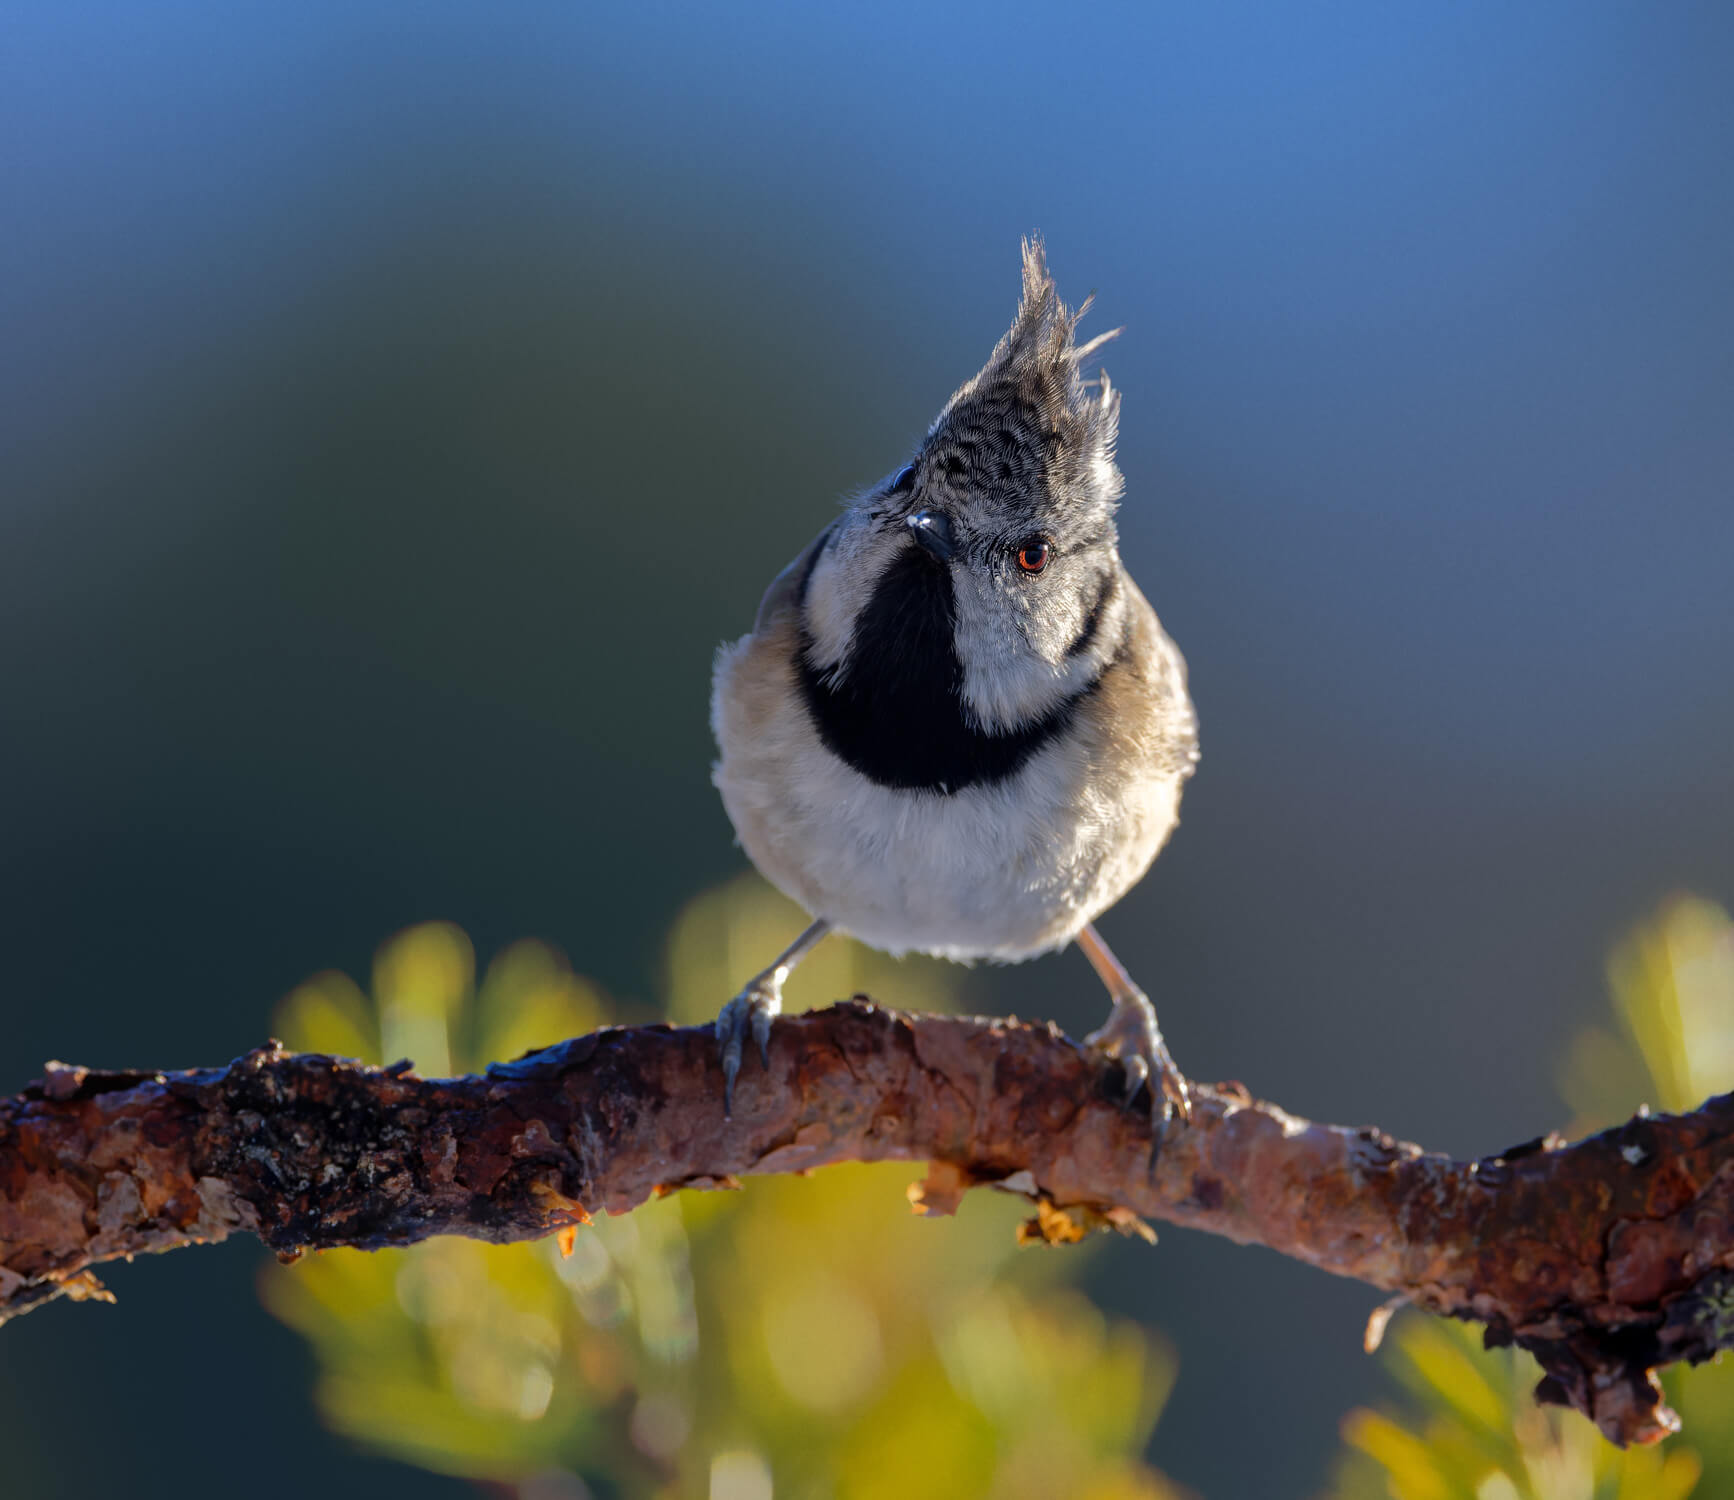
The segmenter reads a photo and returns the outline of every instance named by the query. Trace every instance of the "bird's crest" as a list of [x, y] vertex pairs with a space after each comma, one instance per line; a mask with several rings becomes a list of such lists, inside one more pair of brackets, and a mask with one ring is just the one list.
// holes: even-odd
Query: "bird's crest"
[[1120, 400], [1104, 372], [1086, 385], [1080, 369], [1086, 359], [1121, 331], [1116, 328], [1078, 345], [1075, 328], [1093, 299], [1087, 299], [1074, 311], [1061, 302], [1038, 237], [1022, 245], [1023, 294], [1013, 325], [996, 346], [982, 370], [954, 394], [930, 430], [927, 449], [949, 448], [948, 463], [967, 468], [976, 481], [1015, 483], [1040, 474], [1053, 501], [1062, 505], [1114, 505], [1124, 485], [1113, 461]]

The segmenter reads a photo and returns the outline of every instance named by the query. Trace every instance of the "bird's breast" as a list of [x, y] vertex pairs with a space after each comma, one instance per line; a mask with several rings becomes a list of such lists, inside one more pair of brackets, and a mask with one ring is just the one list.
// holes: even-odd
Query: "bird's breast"
[[[1063, 700], [1049, 712], [1009, 732], [994, 733], [982, 729], [965, 704], [963, 667], [957, 652], [955, 602], [949, 570], [913, 547], [893, 560], [857, 618], [850, 645], [841, 661], [828, 666], [814, 662], [815, 644], [804, 626], [798, 627], [795, 666], [802, 707], [829, 752], [878, 787], [946, 793], [999, 784], [1018, 773], [1036, 752], [1066, 731], [1084, 694]], [[805, 599], [796, 599], [798, 617]]]

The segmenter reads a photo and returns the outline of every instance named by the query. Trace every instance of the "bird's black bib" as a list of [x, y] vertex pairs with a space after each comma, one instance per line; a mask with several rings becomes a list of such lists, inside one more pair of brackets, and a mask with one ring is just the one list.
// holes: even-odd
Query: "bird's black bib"
[[[974, 722], [963, 699], [964, 669], [955, 649], [955, 604], [949, 570], [913, 546], [891, 563], [856, 623], [852, 644], [838, 674], [812, 665], [813, 642], [803, 623], [796, 663], [805, 708], [826, 747], [862, 775], [880, 786], [951, 794], [973, 785], [996, 783], [1015, 774], [1034, 753], [1068, 726], [1084, 693], [1067, 699], [1041, 718], [1006, 734], [987, 733]], [[804, 621], [807, 576], [801, 580], [799, 606]], [[817, 547], [807, 577], [823, 549]]]

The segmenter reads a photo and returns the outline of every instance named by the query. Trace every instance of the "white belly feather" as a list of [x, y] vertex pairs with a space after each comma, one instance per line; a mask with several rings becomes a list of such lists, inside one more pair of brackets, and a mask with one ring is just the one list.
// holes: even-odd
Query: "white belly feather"
[[1181, 774], [1150, 774], [1149, 766], [1104, 766], [1102, 738], [1086, 732], [1049, 743], [1007, 780], [950, 794], [883, 787], [868, 780], [824, 748], [791, 686], [786, 649], [749, 636], [719, 652], [711, 716], [721, 752], [713, 777], [741, 843], [761, 873], [809, 911], [878, 948], [895, 953], [919, 951], [955, 959], [1020, 959], [1061, 946], [1123, 894], [1147, 869], [1176, 821]]

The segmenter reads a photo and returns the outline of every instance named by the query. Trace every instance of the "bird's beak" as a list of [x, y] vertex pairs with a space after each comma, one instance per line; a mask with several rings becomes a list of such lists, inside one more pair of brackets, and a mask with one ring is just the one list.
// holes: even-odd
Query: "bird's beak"
[[948, 562], [957, 552], [956, 537], [949, 517], [942, 511], [924, 509], [909, 516], [905, 523], [916, 541], [930, 554], [941, 562]]

